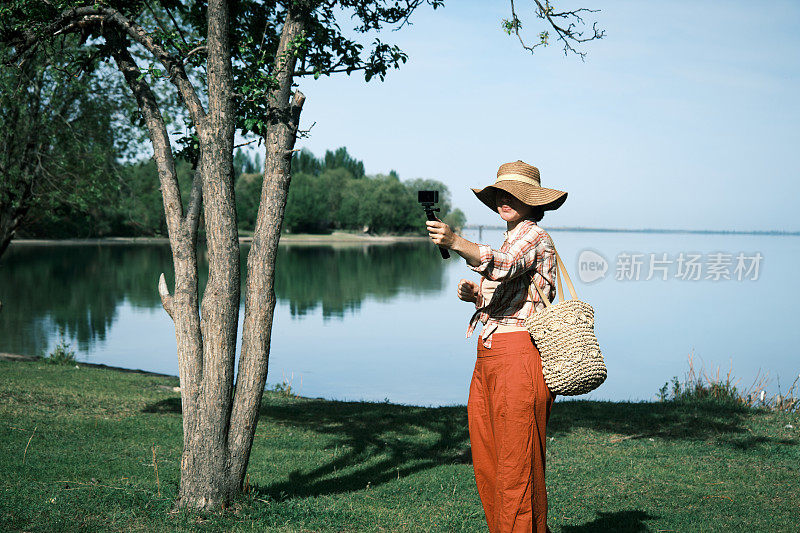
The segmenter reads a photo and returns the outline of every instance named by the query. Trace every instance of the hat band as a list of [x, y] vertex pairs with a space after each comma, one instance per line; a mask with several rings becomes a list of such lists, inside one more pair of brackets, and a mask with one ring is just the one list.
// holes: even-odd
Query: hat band
[[537, 181], [530, 177], [518, 174], [504, 174], [496, 178], [495, 184], [501, 181], [517, 181], [533, 185], [537, 187], [541, 187], [541, 183]]

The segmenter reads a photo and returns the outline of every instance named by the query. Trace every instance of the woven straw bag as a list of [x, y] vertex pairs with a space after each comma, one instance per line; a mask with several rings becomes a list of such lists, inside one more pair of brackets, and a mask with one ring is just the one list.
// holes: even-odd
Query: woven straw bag
[[[532, 283], [546, 307], [543, 311], [535, 312], [525, 320], [524, 324], [530, 333], [540, 353], [544, 378], [550, 390], [557, 395], [573, 396], [587, 393], [599, 387], [606, 379], [607, 371], [594, 330], [594, 310], [588, 303], [578, 300], [575, 290], [564, 265], [556, 250], [558, 293], [559, 303], [550, 303], [536, 283]], [[572, 298], [568, 300], [564, 300], [559, 269], [562, 271]], [[529, 285], [528, 290], [533, 301], [533, 294]]]

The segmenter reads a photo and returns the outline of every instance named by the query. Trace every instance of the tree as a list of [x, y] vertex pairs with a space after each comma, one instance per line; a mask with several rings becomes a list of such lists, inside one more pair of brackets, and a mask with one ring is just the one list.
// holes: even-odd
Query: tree
[[334, 152], [326, 151], [324, 163], [324, 168], [328, 169], [343, 168], [347, 170], [356, 178], [361, 178], [365, 176], [365, 174], [363, 162], [355, 159], [349, 155], [345, 147], [340, 147]]
[[[18, 62], [24, 65], [42, 44], [56, 35], [77, 34], [93, 59], [111, 59], [127, 82], [149, 134], [158, 171], [175, 273], [175, 287], [171, 295], [163, 274], [158, 284], [163, 306], [175, 324], [182, 398], [184, 440], [178, 506], [213, 510], [226, 505], [242, 487], [267, 374], [271, 328], [275, 304], [274, 265], [290, 180], [291, 160], [305, 96], [293, 86], [299, 77], [363, 71], [366, 80], [384, 75], [407, 59], [402, 51], [377, 39], [368, 47], [345, 36], [336, 21], [343, 8], [356, 22], [355, 33], [370, 33], [389, 25], [404, 27], [412, 13], [422, 5], [440, 6], [441, 0], [334, 0], [236, 1], [213, 0], [181, 3], [177, 0], [145, 1], [114, 0], [98, 3], [91, 0], [22, 0], [0, 6], [0, 39], [16, 47]], [[236, 384], [233, 379], [240, 297], [240, 271], [233, 170], [234, 134], [236, 130], [261, 136], [266, 145], [264, 176], [252, 244], [247, 259], [242, 344]], [[162, 101], [153, 89], [161, 78], [168, 79], [185, 114], [186, 130], [175, 147], [167, 130]], [[201, 300], [198, 291], [197, 239], [201, 208], [204, 215], [209, 266], [208, 282]], [[177, 152], [191, 161], [196, 168], [190, 192], [180, 190], [175, 168]], [[190, 196], [184, 209], [182, 193]]]
[[[77, 61], [86, 61], [75, 47], [75, 39], [62, 37], [50, 43], [48, 47], [30, 55], [27, 61], [19, 66], [9, 66], [0, 70], [0, 256], [5, 251], [15, 234], [29, 217], [42, 218], [58, 213], [84, 214], [99, 207], [105, 194], [118, 185], [111, 177], [116, 173], [117, 140], [111, 123], [119, 110], [113, 88], [103, 82], [88, 68], [72, 73], [63, 55], [78, 54]], [[5, 62], [14, 52], [6, 46], [0, 45], [0, 61]], [[96, 94], [104, 89], [109, 93], [102, 97]]]
[[[418, 179], [401, 182], [398, 173], [392, 170], [386, 175], [367, 176], [363, 174], [364, 163], [355, 159], [342, 147], [333, 152], [328, 150], [323, 158], [318, 159], [306, 148], [293, 156], [292, 186], [288, 196], [283, 226], [287, 232], [325, 233], [335, 229], [352, 229], [386, 233], [424, 232], [426, 217], [416, 200], [418, 190], [431, 189], [440, 191], [440, 215], [443, 219], [449, 215], [451, 207], [450, 193], [446, 185], [436, 180]], [[236, 183], [237, 211], [241, 229], [252, 229], [258, 205], [252, 201], [261, 186], [260, 176], [253, 174], [242, 174]], [[462, 218], [455, 218], [456, 228], [463, 225]]]
[[460, 231], [466, 224], [466, 216], [460, 209], [456, 209], [443, 218], [443, 221], [452, 227]]
[[237, 148], [233, 159], [235, 179], [242, 174], [249, 174], [258, 173], [260, 166], [260, 157], [257, 153], [252, 159], [248, 153], [244, 152], [241, 148]]
[[[138, 236], [145, 235], [167, 235], [166, 221], [161, 201], [161, 192], [158, 185], [158, 171], [153, 160], [146, 160], [121, 166], [120, 173], [122, 183], [118, 191], [109, 200], [114, 203], [101, 215], [107, 219], [107, 224], [113, 228], [113, 234]], [[175, 162], [175, 174], [181, 190], [190, 190], [194, 170], [190, 162], [178, 157]], [[183, 206], [186, 210], [188, 197], [182, 195]]]
[[[238, 226], [240, 230], [252, 231], [254, 229], [260, 201], [260, 193], [263, 186], [263, 175], [255, 173], [250, 174], [241, 174], [236, 181], [235, 186], [235, 191], [237, 206], [237, 216]], [[292, 173], [293, 179], [296, 174]]]
[[288, 195], [284, 221], [284, 225], [289, 231], [299, 233], [322, 233], [328, 231], [331, 223], [331, 211], [329, 201], [329, 179], [324, 175], [316, 177], [309, 174], [299, 173], [292, 176], [293, 183]]
[[305, 148], [294, 154], [292, 161], [292, 167], [291, 169], [293, 173], [306, 173], [316, 175], [321, 171], [322, 167], [321, 163], [317, 159], [309, 149]]

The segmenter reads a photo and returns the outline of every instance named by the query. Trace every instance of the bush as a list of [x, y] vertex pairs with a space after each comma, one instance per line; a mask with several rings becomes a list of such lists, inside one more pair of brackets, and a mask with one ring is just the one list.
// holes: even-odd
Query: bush
[[50, 354], [44, 358], [44, 361], [50, 364], [61, 365], [72, 365], [76, 364], [76, 359], [75, 352], [70, 349], [70, 344], [66, 342], [62, 339]]
[[[739, 405], [744, 403], [741, 395], [737, 388], [728, 378], [718, 381], [706, 377], [690, 376], [682, 383], [675, 376], [672, 381], [672, 389], [671, 400], [679, 402], [708, 402], [729, 405]], [[665, 398], [666, 383], [660, 392], [660, 397]]]

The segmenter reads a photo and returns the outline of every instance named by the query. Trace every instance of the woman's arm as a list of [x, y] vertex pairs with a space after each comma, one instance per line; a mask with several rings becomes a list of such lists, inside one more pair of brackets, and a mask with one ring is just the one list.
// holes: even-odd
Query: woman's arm
[[537, 258], [537, 248], [541, 248], [542, 256], [554, 253], [546, 234], [531, 227], [526, 234], [520, 235], [511, 244], [507, 252], [492, 249], [491, 246], [475, 244], [454, 233], [447, 224], [437, 221], [427, 221], [428, 233], [435, 244], [451, 249], [463, 257], [469, 266], [488, 280], [497, 281], [512, 279], [528, 271], [535, 265]]
[[481, 256], [481, 263], [476, 266], [469, 265], [471, 269], [476, 271], [489, 280], [496, 281], [503, 281], [513, 279], [535, 268], [539, 257], [539, 246], [537, 239], [526, 238], [518, 238], [509, 244], [507, 251], [496, 250], [486, 245], [479, 245]]
[[481, 261], [481, 254], [479, 245], [465, 239], [457, 234], [446, 224], [440, 221], [427, 221], [426, 223], [430, 238], [438, 246], [450, 249], [457, 253], [466, 260], [467, 264], [474, 267], [480, 265]]

